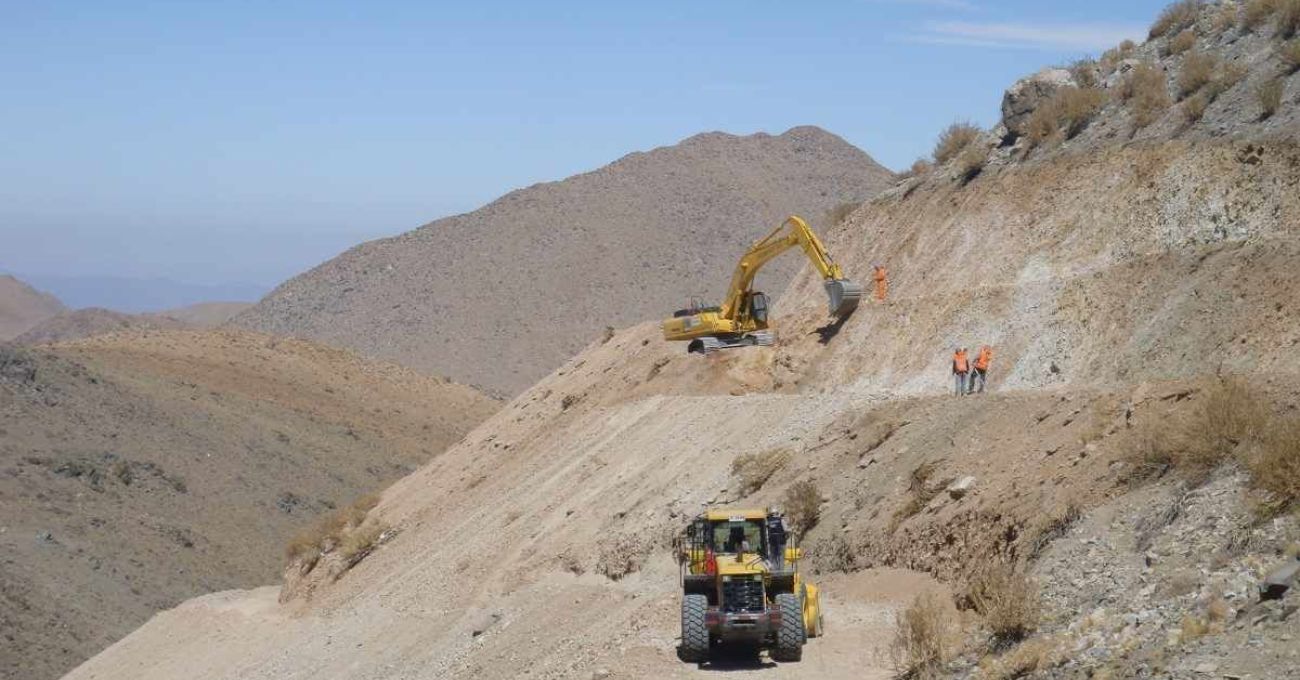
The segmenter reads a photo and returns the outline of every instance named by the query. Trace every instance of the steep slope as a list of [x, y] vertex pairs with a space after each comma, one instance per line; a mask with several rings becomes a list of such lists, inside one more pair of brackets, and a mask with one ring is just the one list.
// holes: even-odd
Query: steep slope
[[17, 344], [42, 344], [81, 339], [115, 332], [155, 330], [178, 330], [187, 328], [188, 324], [178, 319], [156, 314], [128, 314], [100, 308], [85, 308], [60, 313], [44, 320], [12, 339]]
[[[400, 236], [364, 244], [286, 283], [233, 323], [260, 331], [318, 339], [504, 393], [517, 393], [571, 356], [605, 328], [665, 315], [687, 304], [692, 295], [713, 299], [722, 293], [739, 252], [793, 212], [818, 219], [840, 203], [865, 200], [884, 187], [892, 175], [859, 150], [819, 128], [800, 127], [775, 137], [764, 134], [740, 137], [717, 133], [698, 135], [674, 146], [633, 154], [593, 172], [513, 192], [475, 212], [439, 220]], [[769, 268], [763, 280], [770, 289], [782, 289], [799, 264], [792, 257]]]
[[158, 610], [205, 591], [262, 584], [276, 578], [286, 538], [319, 515], [382, 486], [433, 457], [492, 412], [497, 404], [468, 387], [420, 376], [396, 367], [364, 361], [346, 352], [243, 332], [150, 331], [146, 334], [120, 334], [43, 348], [0, 347], [0, 549], [6, 557], [0, 563], [0, 676], [36, 680], [56, 677], [134, 628]]
[[58, 299], [51, 295], [38, 291], [9, 275], [0, 275], [0, 341], [10, 340], [27, 331], [44, 320], [66, 310]]
[[[591, 344], [434, 461], [392, 486], [374, 512], [400, 532], [335, 582], [321, 578], [310, 598], [276, 603], [303, 590], [270, 588], [198, 598], [164, 614], [68, 676], [73, 679], [251, 678], [614, 678], [697, 677], [699, 670], [676, 660], [678, 572], [670, 551], [672, 533], [705, 504], [773, 505], [799, 480], [815, 485], [820, 519], [804, 539], [826, 589], [828, 630], [799, 665], [730, 658], [703, 668], [754, 677], [892, 677], [888, 632], [900, 602], [937, 581], [960, 593], [982, 568], [1007, 561], [1029, 571], [1044, 592], [1044, 615], [1025, 644], [996, 644], [975, 612], [952, 616], [968, 651], [949, 668], [955, 677], [1297, 677], [1294, 592], [1282, 602], [1257, 603], [1257, 578], [1300, 534], [1296, 511], [1261, 521], [1246, 471], [1227, 463], [1200, 481], [1138, 466], [1168, 428], [1202, 416], [1221, 375], [1234, 375], [1268, 399], [1260, 416], [1293, 417], [1300, 409], [1297, 318], [1300, 157], [1293, 93], [1281, 111], [1261, 122], [1257, 111], [1216, 110], [1213, 122], [1189, 122], [1176, 106], [1136, 129], [1130, 104], [1109, 100], [1075, 137], [1034, 147], [1003, 129], [977, 139], [978, 173], [958, 160], [903, 182], [868, 203], [827, 236], [830, 248], [851, 274], [883, 261], [892, 272], [890, 297], [837, 325], [825, 318], [819, 281], [805, 269], [778, 300], [779, 346], [691, 358], [659, 341], [652, 320]], [[1235, 98], [1279, 74], [1273, 29], [1242, 30], [1220, 18], [1239, 6], [1215, 4], [1192, 18], [1198, 47], [1251, 68], [1219, 95]], [[951, 397], [948, 359], [955, 345], [996, 347], [990, 395]], [[730, 467], [741, 454], [780, 448], [793, 457], [753, 494], [741, 495]], [[1171, 98], [1187, 59], [1167, 49], [1177, 32], [1126, 52], [1160, 66]], [[1300, 75], [1285, 74], [1285, 93], [1300, 89]], [[950, 481], [967, 476], [975, 483], [947, 493]]]

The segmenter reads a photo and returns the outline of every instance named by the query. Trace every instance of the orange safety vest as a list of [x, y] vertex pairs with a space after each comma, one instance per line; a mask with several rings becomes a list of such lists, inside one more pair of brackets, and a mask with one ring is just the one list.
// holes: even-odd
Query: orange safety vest
[[959, 351], [954, 354], [954, 373], [967, 373], [969, 369], [967, 358], [967, 353]]
[[886, 278], [886, 269], [883, 267], [875, 267], [874, 277], [875, 281], [879, 282], [883, 282]]
[[986, 371], [990, 365], [992, 352], [991, 348], [986, 346], [981, 348], [974, 365], [977, 370]]

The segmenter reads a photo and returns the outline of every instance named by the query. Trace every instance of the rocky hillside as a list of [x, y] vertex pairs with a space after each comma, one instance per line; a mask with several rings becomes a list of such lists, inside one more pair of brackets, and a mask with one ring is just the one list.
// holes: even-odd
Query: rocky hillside
[[34, 327], [42, 321], [66, 310], [63, 304], [54, 296], [38, 291], [9, 275], [0, 275], [0, 341], [10, 340]]
[[498, 407], [474, 390], [301, 341], [286, 341], [244, 332], [151, 331], [146, 334], [121, 333], [75, 343], [36, 348], [0, 346], [0, 554], [0, 677], [36, 680], [55, 678], [136, 627], [154, 613], [200, 593], [272, 583], [279, 575], [284, 545], [292, 533], [432, 459]]
[[116, 332], [154, 330], [176, 330], [189, 328], [189, 324], [166, 315], [156, 314], [129, 314], [101, 308], [84, 308], [59, 313], [42, 321], [13, 339], [14, 343], [29, 345], [81, 339]]
[[[475, 212], [439, 220], [400, 236], [364, 244], [280, 286], [257, 306], [237, 317], [236, 325], [271, 333], [314, 338], [507, 394], [517, 393], [564, 361], [609, 327], [667, 315], [697, 296], [712, 300], [722, 294], [739, 253], [792, 212], [818, 220], [838, 205], [867, 199], [886, 186], [892, 175], [860, 150], [817, 128], [800, 127], [778, 136], [762, 134], [740, 137], [719, 133], [697, 135], [675, 146], [630, 155], [596, 171], [512, 192]], [[780, 290], [801, 264], [793, 257], [770, 266], [763, 279], [769, 289]]]
[[205, 302], [165, 311], [162, 314], [199, 328], [212, 328], [224, 324], [240, 313], [253, 306], [253, 303], [241, 302]]
[[[995, 131], [950, 131], [936, 161], [861, 207], [826, 237], [840, 264], [861, 279], [878, 260], [891, 270], [890, 297], [835, 325], [826, 318], [820, 282], [805, 268], [780, 297], [778, 346], [693, 357], [659, 340], [653, 319], [591, 343], [444, 454], [391, 487], [366, 521], [390, 528], [361, 562], [326, 547], [291, 563], [284, 587], [214, 594], [172, 609], [72, 673], [71, 680], [211, 678], [284, 680], [315, 677], [634, 678], [699, 676], [677, 658], [679, 581], [670, 538], [706, 504], [799, 507], [810, 567], [824, 586], [827, 636], [810, 642], [799, 664], [727, 656], [702, 668], [764, 678], [970, 677], [975, 678], [1298, 677], [1295, 586], [1263, 602], [1257, 586], [1276, 564], [1294, 565], [1300, 538], [1300, 368], [1296, 367], [1300, 158], [1295, 109], [1300, 77], [1284, 62], [1292, 31], [1282, 2], [1179, 4], [1144, 45], [1120, 46], [1097, 62], [1039, 75], [1009, 89], [1005, 121]], [[954, 346], [995, 347], [989, 394], [952, 396], [948, 361]], [[913, 646], [890, 647], [903, 611], [926, 622]], [[1279, 81], [1283, 93], [1270, 116], [1244, 106]]]

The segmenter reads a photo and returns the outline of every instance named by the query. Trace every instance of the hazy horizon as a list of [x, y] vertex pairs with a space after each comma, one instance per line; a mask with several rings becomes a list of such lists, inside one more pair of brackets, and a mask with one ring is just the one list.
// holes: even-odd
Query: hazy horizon
[[67, 2], [13, 5], [0, 32], [0, 82], [8, 96], [0, 122], [8, 130], [0, 159], [0, 270], [33, 277], [160, 279], [196, 284], [271, 287], [363, 241], [400, 233], [441, 217], [472, 210], [511, 190], [595, 169], [631, 152], [670, 145], [699, 132], [778, 133], [797, 125], [822, 126], [896, 170], [927, 153], [938, 130], [957, 118], [994, 124], [1002, 90], [1029, 71], [1101, 51], [1125, 37], [1140, 38], [1164, 1], [1105, 2], [1084, 6], [969, 0], [861, 0], [812, 8], [733, 2], [643, 5], [498, 3], [440, 6], [418, 3], [225, 3], [215, 6]]

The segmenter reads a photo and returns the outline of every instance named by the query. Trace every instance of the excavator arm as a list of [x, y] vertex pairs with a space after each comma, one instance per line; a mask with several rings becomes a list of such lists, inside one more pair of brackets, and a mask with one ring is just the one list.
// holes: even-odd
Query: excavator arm
[[666, 340], [691, 341], [690, 351], [704, 353], [723, 348], [773, 344], [774, 336], [767, 326], [767, 297], [752, 290], [755, 277], [764, 265], [788, 250], [801, 247], [824, 280], [830, 303], [830, 314], [844, 318], [857, 307], [862, 294], [862, 286], [844, 278], [841, 268], [832, 259], [820, 240], [804, 220], [792, 215], [778, 227], [747, 250], [736, 267], [725, 299], [719, 307], [681, 310], [663, 323], [663, 335]]
[[743, 311], [746, 298], [751, 290], [754, 279], [761, 268], [770, 261], [793, 247], [802, 247], [805, 253], [826, 283], [830, 298], [830, 314], [837, 316], [846, 316], [856, 308], [861, 296], [861, 287], [846, 280], [839, 265], [835, 263], [821, 241], [804, 220], [796, 216], [790, 216], [772, 232], [751, 247], [742, 257], [733, 275], [726, 299], [721, 307], [720, 316], [733, 320]]

